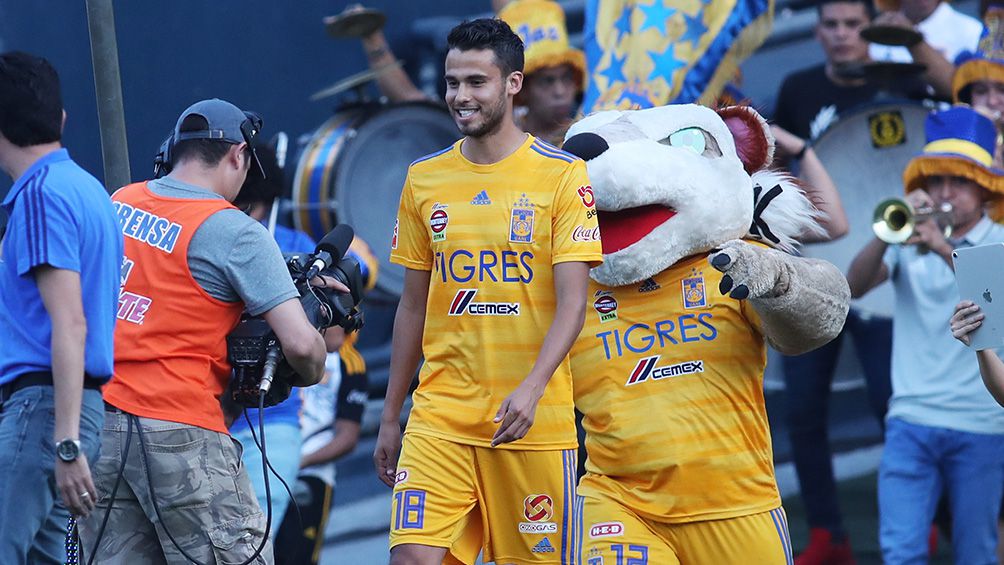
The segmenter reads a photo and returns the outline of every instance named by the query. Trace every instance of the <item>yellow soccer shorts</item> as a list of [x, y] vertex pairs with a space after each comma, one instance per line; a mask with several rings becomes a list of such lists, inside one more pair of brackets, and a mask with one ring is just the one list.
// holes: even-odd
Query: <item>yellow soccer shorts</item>
[[703, 564], [726, 565], [734, 564], [781, 565], [792, 565], [793, 560], [785, 513], [782, 507], [766, 512], [734, 518], [673, 524], [657, 522], [639, 516], [616, 500], [601, 496], [590, 495], [576, 499], [576, 510], [582, 545], [579, 563], [583, 565], [658, 565]]
[[398, 465], [392, 503], [390, 545], [413, 544], [449, 548], [449, 556], [444, 563], [473, 563], [483, 547], [485, 560], [498, 563], [561, 564], [576, 562], [577, 542], [572, 520], [576, 465], [576, 450], [527, 451], [473, 446], [409, 432], [404, 438]]

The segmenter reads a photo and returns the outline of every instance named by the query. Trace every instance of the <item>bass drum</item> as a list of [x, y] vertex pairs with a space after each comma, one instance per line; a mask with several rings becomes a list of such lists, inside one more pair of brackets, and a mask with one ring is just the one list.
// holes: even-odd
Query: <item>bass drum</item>
[[[849, 224], [848, 234], [836, 241], [805, 245], [804, 255], [830, 261], [846, 274], [853, 258], [873, 238], [872, 219], [875, 208], [884, 198], [904, 198], [902, 174], [911, 158], [920, 153], [925, 143], [924, 122], [930, 110], [917, 102], [889, 102], [865, 106], [851, 111], [824, 131], [813, 144], [813, 148], [837, 187]], [[858, 310], [873, 315], [892, 317], [894, 293], [890, 283], [886, 282], [851, 304]]]
[[293, 225], [319, 240], [339, 222], [350, 224], [358, 236], [367, 242], [380, 261], [377, 288], [395, 297], [400, 296], [404, 281], [404, 269], [389, 262], [392, 235], [402, 188], [410, 162], [450, 145], [461, 137], [446, 108], [429, 103], [407, 103], [394, 105], [365, 104], [342, 108], [309, 137], [300, 153], [292, 186]]

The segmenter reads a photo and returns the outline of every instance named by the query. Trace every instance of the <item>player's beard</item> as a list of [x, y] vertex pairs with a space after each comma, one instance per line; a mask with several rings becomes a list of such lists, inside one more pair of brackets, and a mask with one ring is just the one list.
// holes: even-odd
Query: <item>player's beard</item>
[[462, 133], [469, 138], [480, 138], [494, 133], [498, 131], [506, 114], [507, 93], [503, 89], [496, 104], [490, 107], [481, 106], [480, 112], [483, 120], [478, 124], [474, 124], [460, 127]]

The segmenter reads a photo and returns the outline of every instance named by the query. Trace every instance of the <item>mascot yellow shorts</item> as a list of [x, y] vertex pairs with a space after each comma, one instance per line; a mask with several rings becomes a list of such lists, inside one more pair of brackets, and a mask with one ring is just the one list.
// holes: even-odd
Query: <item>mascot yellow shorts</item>
[[755, 563], [759, 565], [791, 565], [793, 560], [785, 512], [780, 507], [772, 511], [734, 518], [671, 524], [657, 522], [640, 517], [614, 499], [590, 496], [579, 498], [575, 506], [581, 516], [579, 537], [582, 541], [581, 559], [575, 562], [584, 565], [679, 565], [683, 563]]
[[528, 451], [473, 446], [413, 433], [405, 434], [399, 460], [392, 504], [390, 546], [413, 544], [450, 548], [450, 555], [444, 563], [473, 563], [482, 547], [486, 548], [484, 560], [505, 563], [561, 564], [573, 562], [578, 545], [572, 520], [576, 465], [576, 450]]

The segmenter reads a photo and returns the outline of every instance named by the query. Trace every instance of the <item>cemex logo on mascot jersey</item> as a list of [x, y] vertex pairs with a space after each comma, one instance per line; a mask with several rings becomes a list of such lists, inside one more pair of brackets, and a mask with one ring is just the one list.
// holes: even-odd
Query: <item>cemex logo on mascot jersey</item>
[[549, 495], [543, 494], [531, 494], [524, 499], [524, 516], [528, 521], [519, 523], [518, 529], [521, 533], [526, 534], [557, 533], [557, 526], [555, 522], [549, 521], [553, 515], [553, 500]]
[[628, 386], [647, 381], [650, 377], [654, 380], [689, 374], [704, 372], [703, 360], [697, 360], [687, 361], [665, 366], [656, 366], [661, 356], [656, 355], [640, 360], [637, 364], [625, 384]]

